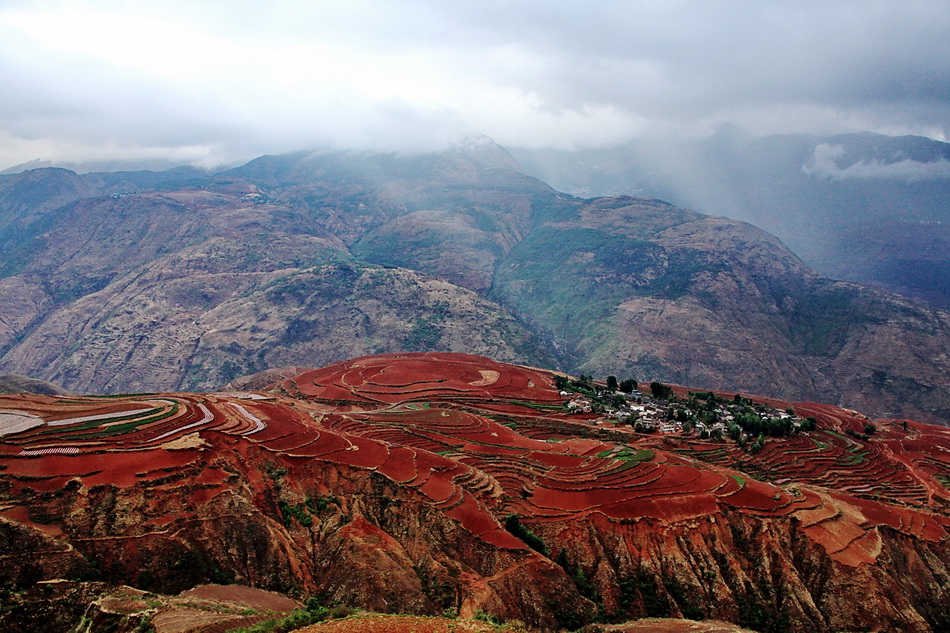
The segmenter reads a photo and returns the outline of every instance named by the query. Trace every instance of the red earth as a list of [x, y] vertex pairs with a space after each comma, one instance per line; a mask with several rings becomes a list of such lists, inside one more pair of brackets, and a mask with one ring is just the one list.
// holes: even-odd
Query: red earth
[[[44, 423], [21, 432], [0, 435], [0, 480], [6, 485], [0, 515], [57, 536], [59, 528], [35, 519], [23, 501], [76, 484], [87, 491], [103, 485], [125, 488], [146, 485], [156, 491], [182, 488], [174, 473], [193, 473], [190, 503], [155, 509], [149, 519], [128, 533], [141, 533], [200, 517], [202, 505], [231, 489], [234, 473], [217, 456], [235, 453], [264, 470], [248, 470], [255, 505], [274, 505], [264, 488], [285, 470], [311, 472], [318, 464], [376, 474], [392, 486], [411, 493], [487, 546], [533, 556], [527, 546], [503, 527], [504, 517], [515, 513], [536, 530], [568, 519], [622, 522], [646, 520], [669, 524], [734, 514], [763, 518], [792, 517], [801, 525], [801, 533], [841, 566], [856, 567], [875, 562], [881, 554], [881, 528], [944, 547], [950, 538], [950, 429], [903, 421], [876, 421], [877, 434], [863, 442], [846, 434], [861, 431], [869, 420], [859, 413], [814, 403], [768, 402], [817, 419], [816, 431], [768, 441], [758, 454], [750, 455], [733, 443], [645, 436], [612, 424], [609, 433], [590, 423], [590, 417], [569, 414], [550, 373], [462, 354], [430, 353], [364, 357], [305, 372], [257, 392], [100, 397], [0, 396], [0, 413], [37, 415]], [[447, 623], [420, 619], [419, 630], [442, 631]], [[316, 626], [313, 631], [342, 631], [347, 621]], [[406, 620], [392, 620], [393, 631], [404, 631]]]
[[[365, 357], [309, 371], [278, 383], [276, 391], [299, 395], [301, 400], [264, 394], [174, 394], [118, 398], [26, 396], [0, 396], [0, 410], [39, 415], [47, 424], [0, 438], [0, 458], [14, 494], [21, 485], [39, 491], [57, 489], [76, 476], [89, 486], [107, 482], [123, 487], [194, 463], [216, 432], [259, 446], [277, 457], [325, 461], [379, 472], [396, 483], [414, 488], [471, 532], [496, 545], [519, 548], [521, 543], [506, 533], [469, 482], [481, 476], [483, 489], [500, 488], [513, 500], [511, 508], [527, 519], [541, 520], [595, 513], [618, 519], [645, 517], [664, 520], [707, 514], [724, 505], [753, 515], [796, 514], [806, 503], [791, 484], [821, 486], [837, 492], [836, 499], [851, 499], [846, 493], [863, 493], [849, 502], [862, 511], [854, 528], [863, 533], [882, 525], [926, 539], [946, 539], [947, 479], [950, 474], [950, 430], [916, 423], [886, 422], [872, 441], [861, 443], [843, 434], [849, 429], [860, 431], [867, 419], [861, 414], [827, 405], [770, 401], [774, 406], [793, 406], [800, 415], [817, 417], [819, 431], [766, 443], [766, 449], [752, 458], [733, 445], [692, 440], [679, 446], [676, 454], [691, 458], [682, 463], [658, 450], [648, 462], [630, 462], [608, 456], [619, 444], [594, 438], [559, 443], [532, 439], [534, 428], [553, 420], [575, 426], [581, 436], [588, 426], [565, 412], [550, 373], [459, 354], [429, 353]], [[727, 467], [741, 461], [768, 471], [771, 484], [733, 473]], [[225, 476], [204, 476], [202, 483], [210, 489], [226, 486]], [[650, 441], [630, 432], [623, 446], [636, 449]], [[822, 544], [839, 541], [816, 530], [809, 535]], [[845, 550], [831, 554], [844, 562], [854, 559]], [[832, 523], [854, 521], [843, 516]]]

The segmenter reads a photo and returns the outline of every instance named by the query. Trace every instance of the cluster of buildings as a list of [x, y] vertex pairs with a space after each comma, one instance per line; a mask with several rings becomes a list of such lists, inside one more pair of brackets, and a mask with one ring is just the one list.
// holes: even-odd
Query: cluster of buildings
[[[726, 436], [729, 426], [736, 423], [735, 403], [728, 401], [717, 403], [711, 410], [707, 405], [702, 408], [705, 415], [697, 415], [698, 411], [687, 401], [672, 402], [637, 391], [630, 394], [615, 392], [602, 392], [606, 398], [594, 398], [581, 394], [561, 390], [560, 395], [569, 399], [566, 406], [570, 411], [578, 413], [595, 413], [600, 415], [591, 424], [625, 424], [635, 428], [638, 432], [674, 434], [681, 434], [688, 429], [700, 436]], [[788, 412], [775, 409], [759, 407], [757, 414], [764, 419], [791, 420], [797, 426], [797, 417]], [[620, 395], [625, 401], [620, 405]]]

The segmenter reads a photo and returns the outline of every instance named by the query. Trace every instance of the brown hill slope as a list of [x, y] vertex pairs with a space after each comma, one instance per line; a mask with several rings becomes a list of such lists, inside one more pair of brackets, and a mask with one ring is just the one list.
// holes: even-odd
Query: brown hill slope
[[63, 389], [56, 385], [48, 382], [14, 374], [0, 375], [0, 393], [29, 393], [49, 395], [57, 395], [66, 393]]
[[[860, 628], [917, 631], [943, 630], [950, 600], [944, 580], [950, 572], [950, 432], [914, 422], [878, 424], [872, 436], [862, 415], [826, 405], [793, 405], [818, 421], [816, 430], [766, 440], [761, 451], [748, 453], [732, 441], [714, 442], [687, 435], [641, 435], [624, 426], [568, 413], [551, 374], [456, 353], [362, 357], [284, 380], [273, 391], [73, 398], [1, 396], [0, 474], [3, 581], [18, 589], [48, 577], [99, 577], [173, 593], [208, 580], [252, 585], [390, 612], [435, 613], [454, 607], [467, 616], [478, 610], [547, 627], [576, 627], [597, 617], [618, 622], [635, 616], [701, 616], [726, 620], [764, 631], [827, 631]], [[761, 406], [793, 406], [784, 402], [761, 401]]]
[[0, 305], [0, 322], [11, 326], [0, 330], [3, 368], [32, 369], [79, 392], [119, 392], [160, 389], [208, 389], [262, 369], [294, 363], [316, 365], [359, 354], [439, 348], [491, 353], [502, 359], [552, 364], [553, 358], [532, 341], [532, 336], [508, 311], [464, 288], [405, 269], [384, 268], [353, 260], [344, 244], [302, 212], [257, 200], [254, 185], [227, 182], [214, 191], [194, 189], [83, 200], [72, 207], [51, 231], [30, 242], [31, 256], [16, 275], [0, 280], [0, 295], [12, 299]]
[[491, 296], [553, 332], [572, 350], [580, 371], [601, 375], [614, 371], [673, 382], [777, 395], [789, 399], [816, 399], [855, 407], [883, 417], [912, 417], [941, 424], [950, 419], [950, 314], [854, 284], [821, 279], [777, 240], [748, 224], [684, 211], [657, 201], [622, 197], [588, 201], [543, 222], [512, 251], [499, 270]]
[[[566, 196], [523, 174], [501, 148], [485, 143], [437, 155], [410, 156], [307, 153], [261, 158], [231, 172], [144, 192], [82, 198], [51, 209], [37, 199], [37, 215], [0, 261], [0, 370], [53, 379], [72, 391], [182, 390], [215, 388], [241, 375], [281, 365], [315, 365], [369, 353], [422, 350], [468, 351], [575, 372], [621, 371], [632, 376], [855, 406], [880, 417], [907, 417], [944, 424], [950, 421], [950, 319], [946, 313], [859, 286], [821, 279], [772, 237], [744, 223], [692, 213], [654, 200], [624, 197], [583, 200]], [[20, 213], [0, 198], [0, 217]], [[126, 186], [101, 174], [102, 188]]]

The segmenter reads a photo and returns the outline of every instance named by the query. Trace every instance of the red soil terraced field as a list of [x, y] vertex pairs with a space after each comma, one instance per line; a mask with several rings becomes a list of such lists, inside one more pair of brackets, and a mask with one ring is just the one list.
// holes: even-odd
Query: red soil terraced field
[[700, 460], [749, 472], [762, 479], [788, 487], [795, 484], [810, 484], [852, 494], [863, 499], [873, 499], [893, 504], [926, 507], [945, 515], [950, 504], [950, 429], [911, 422], [898, 420], [880, 421], [874, 424], [875, 432], [866, 438], [860, 437], [869, 419], [859, 413], [830, 406], [799, 402], [793, 406], [799, 415], [815, 417], [818, 423], [817, 431], [768, 441], [758, 454], [748, 454], [732, 443], [692, 442], [676, 452]]
[[[761, 452], [749, 454], [733, 443], [684, 438], [667, 443], [616, 425], [606, 430], [568, 413], [549, 373], [461, 354], [431, 353], [365, 357], [302, 373], [264, 391], [107, 397], [0, 396], [0, 519], [38, 530], [133, 583], [175, 584], [176, 561], [188, 559], [198, 580], [222, 576], [248, 584], [347, 597], [375, 610], [392, 610], [397, 602], [386, 591], [416, 592], [412, 609], [435, 611], [449, 605], [469, 614], [484, 607], [498, 610], [506, 588], [527, 582], [532, 569], [548, 569], [539, 591], [578, 591], [571, 579], [579, 568], [599, 585], [606, 608], [636, 610], [636, 600], [620, 601], [616, 582], [653, 568], [649, 557], [700, 542], [709, 547], [771, 547], [769, 538], [814, 553], [845, 576], [880, 560], [896, 535], [950, 560], [950, 430], [909, 422], [881, 421], [874, 436], [858, 438], [868, 420], [858, 413], [818, 404], [789, 404], [818, 422], [816, 431], [768, 440]], [[434, 620], [380, 619], [378, 631], [442, 631], [450, 623]], [[694, 582], [715, 582], [716, 591], [739, 592], [748, 584], [733, 568], [726, 576], [709, 569]], [[576, 534], [593, 534], [618, 549], [610, 564], [597, 562], [597, 548]], [[543, 611], [527, 601], [509, 612], [543, 623]], [[734, 601], [705, 607], [710, 616], [736, 614]], [[345, 631], [356, 619], [316, 626], [312, 631]], [[742, 537], [747, 526], [777, 525]], [[681, 535], [665, 545], [657, 534]], [[220, 545], [214, 540], [221, 529], [229, 535]], [[750, 558], [745, 575], [758, 573]], [[373, 585], [380, 573], [393, 580]]]
[[392, 404], [416, 401], [452, 401], [506, 404], [517, 409], [518, 402], [530, 402], [536, 405], [550, 405], [560, 408], [562, 400], [554, 389], [551, 376], [545, 372], [496, 362], [486, 358], [447, 353], [424, 353], [420, 354], [393, 354], [359, 358], [304, 373], [279, 384], [288, 394], [322, 402], [346, 404]]

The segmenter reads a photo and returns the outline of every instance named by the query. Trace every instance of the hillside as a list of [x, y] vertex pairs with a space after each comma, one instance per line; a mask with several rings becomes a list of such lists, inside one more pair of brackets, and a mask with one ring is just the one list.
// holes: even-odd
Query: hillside
[[690, 212], [648, 199], [621, 197], [587, 200], [574, 209], [540, 222], [532, 234], [516, 247], [500, 269], [491, 295], [557, 335], [573, 353], [572, 365], [580, 371], [601, 375], [613, 372], [680, 383], [844, 404], [884, 417], [914, 417], [940, 423], [950, 419], [950, 409], [939, 403], [949, 396], [950, 315], [878, 291], [817, 276], [775, 238], [749, 225]]
[[34, 379], [24, 376], [12, 374], [0, 375], [0, 393], [29, 393], [51, 395], [57, 395], [66, 393], [60, 387], [48, 382]]
[[[107, 580], [154, 592], [175, 593], [206, 582], [236, 583], [385, 612], [436, 614], [452, 608], [467, 618], [478, 611], [548, 629], [645, 617], [716, 618], [761, 631], [946, 630], [950, 601], [950, 432], [912, 421], [879, 421], [833, 406], [769, 400], [743, 394], [693, 394], [677, 386], [673, 406], [716, 413], [718, 398], [782, 423], [788, 432], [750, 444], [681, 432], [638, 433], [628, 424], [568, 410], [567, 404], [595, 387], [475, 356], [433, 353], [363, 357], [284, 378], [268, 391], [131, 395], [118, 397], [0, 396], [0, 523], [3, 584], [20, 591], [46, 579]], [[629, 395], [648, 409], [670, 406], [647, 392]]]
[[778, 237], [810, 265], [826, 276], [872, 285], [925, 301], [944, 309], [950, 308], [950, 201], [950, 144], [928, 138], [860, 133], [831, 136], [781, 135], [758, 138], [727, 126], [708, 139], [662, 143], [641, 141], [611, 148], [584, 150], [512, 150], [527, 171], [561, 190], [585, 197], [633, 193], [661, 199], [704, 212], [750, 222]]
[[243, 375], [281, 366], [315, 366], [363, 354], [436, 350], [484, 354], [502, 360], [597, 375], [619, 370], [631, 376], [852, 406], [880, 417], [907, 417], [945, 425], [950, 419], [950, 318], [946, 313], [868, 288], [821, 278], [773, 237], [745, 223], [693, 213], [653, 199], [624, 197], [582, 199], [565, 195], [522, 173], [506, 151], [483, 138], [445, 153], [413, 156], [345, 153], [305, 153], [262, 157], [228, 172], [210, 175], [187, 171], [76, 175], [65, 170], [41, 169], [0, 178], [0, 225], [16, 228], [0, 259], [0, 371], [35, 376], [84, 393], [213, 389]]

